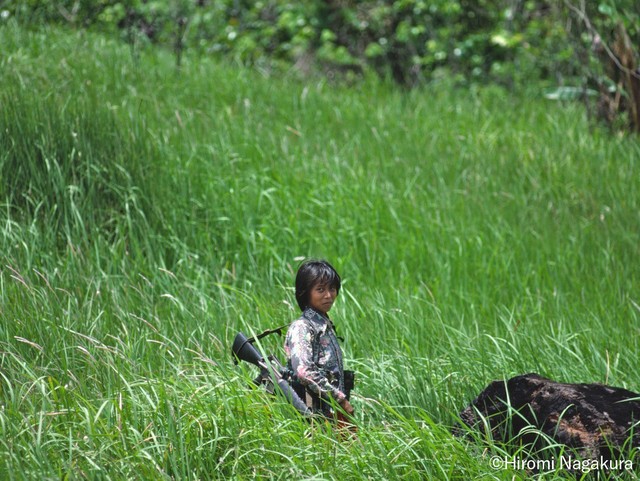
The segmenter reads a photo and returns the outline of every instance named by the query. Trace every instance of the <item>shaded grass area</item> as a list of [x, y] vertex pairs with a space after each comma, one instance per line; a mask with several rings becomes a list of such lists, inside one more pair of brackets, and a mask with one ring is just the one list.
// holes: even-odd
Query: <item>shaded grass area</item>
[[[383, 479], [512, 479], [525, 473], [493, 469], [481, 446], [468, 445], [448, 434], [458, 412], [491, 380], [531, 371], [567, 382], [606, 382], [637, 391], [640, 222], [637, 140], [588, 131], [580, 106], [548, 104], [531, 95], [513, 95], [500, 89], [454, 90], [443, 84], [405, 93], [373, 80], [349, 87], [318, 81], [274, 78], [201, 59], [185, 59], [181, 72], [174, 69], [171, 56], [152, 50], [132, 59], [128, 48], [101, 37], [55, 30], [29, 32], [7, 22], [0, 27], [0, 175], [1, 213], [0, 329], [1, 469], [4, 478], [177, 479], [270, 478]], [[350, 365], [357, 370], [358, 441], [340, 442], [329, 426], [310, 427], [286, 405], [247, 388], [251, 370], [232, 364], [227, 347], [238, 329], [250, 333], [285, 323], [297, 315], [291, 287], [300, 256], [328, 257], [344, 277], [344, 288], [334, 312]], [[281, 354], [278, 338], [265, 341], [266, 349]]]

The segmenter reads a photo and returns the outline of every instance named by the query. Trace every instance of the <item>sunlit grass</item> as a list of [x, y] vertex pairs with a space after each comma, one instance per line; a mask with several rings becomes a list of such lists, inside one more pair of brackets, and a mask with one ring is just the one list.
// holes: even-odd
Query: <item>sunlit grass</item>
[[[580, 106], [548, 104], [533, 92], [517, 95], [496, 88], [458, 91], [442, 84], [404, 93], [371, 79], [353, 87], [276, 77], [187, 57], [178, 73], [169, 54], [146, 50], [134, 59], [125, 45], [79, 32], [26, 31], [8, 23], [0, 27], [0, 170], [2, 267], [0, 273], [0, 477], [8, 479], [219, 479], [263, 477], [279, 479], [517, 479], [525, 473], [491, 469], [490, 452], [449, 435], [457, 414], [489, 381], [532, 371], [563, 381], [604, 382], [639, 391], [638, 352], [640, 220], [637, 138], [613, 138], [587, 126]], [[333, 313], [344, 343], [349, 366], [357, 370], [358, 441], [340, 442], [328, 426], [312, 428], [285, 404], [249, 387], [250, 368], [232, 364], [228, 346], [234, 335], [284, 324], [297, 315], [291, 287], [299, 257], [328, 257], [344, 277], [343, 290]], [[278, 337], [265, 340], [265, 348], [281, 354]]]

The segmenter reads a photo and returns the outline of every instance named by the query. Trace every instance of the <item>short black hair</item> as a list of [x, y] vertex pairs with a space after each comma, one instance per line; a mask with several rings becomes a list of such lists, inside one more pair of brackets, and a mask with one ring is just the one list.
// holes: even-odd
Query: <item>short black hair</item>
[[338, 294], [341, 286], [341, 278], [337, 272], [330, 263], [325, 260], [309, 260], [301, 264], [297, 272], [295, 286], [295, 292], [296, 300], [300, 309], [304, 311], [308, 307], [311, 289], [317, 284], [323, 284], [336, 289]]

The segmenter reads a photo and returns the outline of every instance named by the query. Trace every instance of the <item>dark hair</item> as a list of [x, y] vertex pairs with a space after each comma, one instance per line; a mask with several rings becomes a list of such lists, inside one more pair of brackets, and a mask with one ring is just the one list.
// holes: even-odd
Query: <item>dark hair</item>
[[336, 289], [339, 294], [341, 283], [341, 278], [335, 269], [326, 260], [307, 260], [299, 268], [297, 272], [295, 286], [295, 292], [296, 300], [301, 310], [303, 310], [308, 306], [311, 289], [317, 284], [325, 284]]

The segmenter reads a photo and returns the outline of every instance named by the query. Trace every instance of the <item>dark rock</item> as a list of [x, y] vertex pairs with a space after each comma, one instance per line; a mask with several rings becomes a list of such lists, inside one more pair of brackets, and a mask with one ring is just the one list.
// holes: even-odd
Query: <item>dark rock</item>
[[583, 459], [613, 459], [623, 457], [634, 447], [640, 447], [640, 395], [625, 389], [598, 384], [571, 384], [556, 382], [533, 373], [512, 377], [507, 381], [494, 381], [466, 408], [460, 414], [461, 421], [475, 431], [490, 430], [494, 440], [505, 444], [526, 445], [535, 451], [551, 444], [565, 445]]

